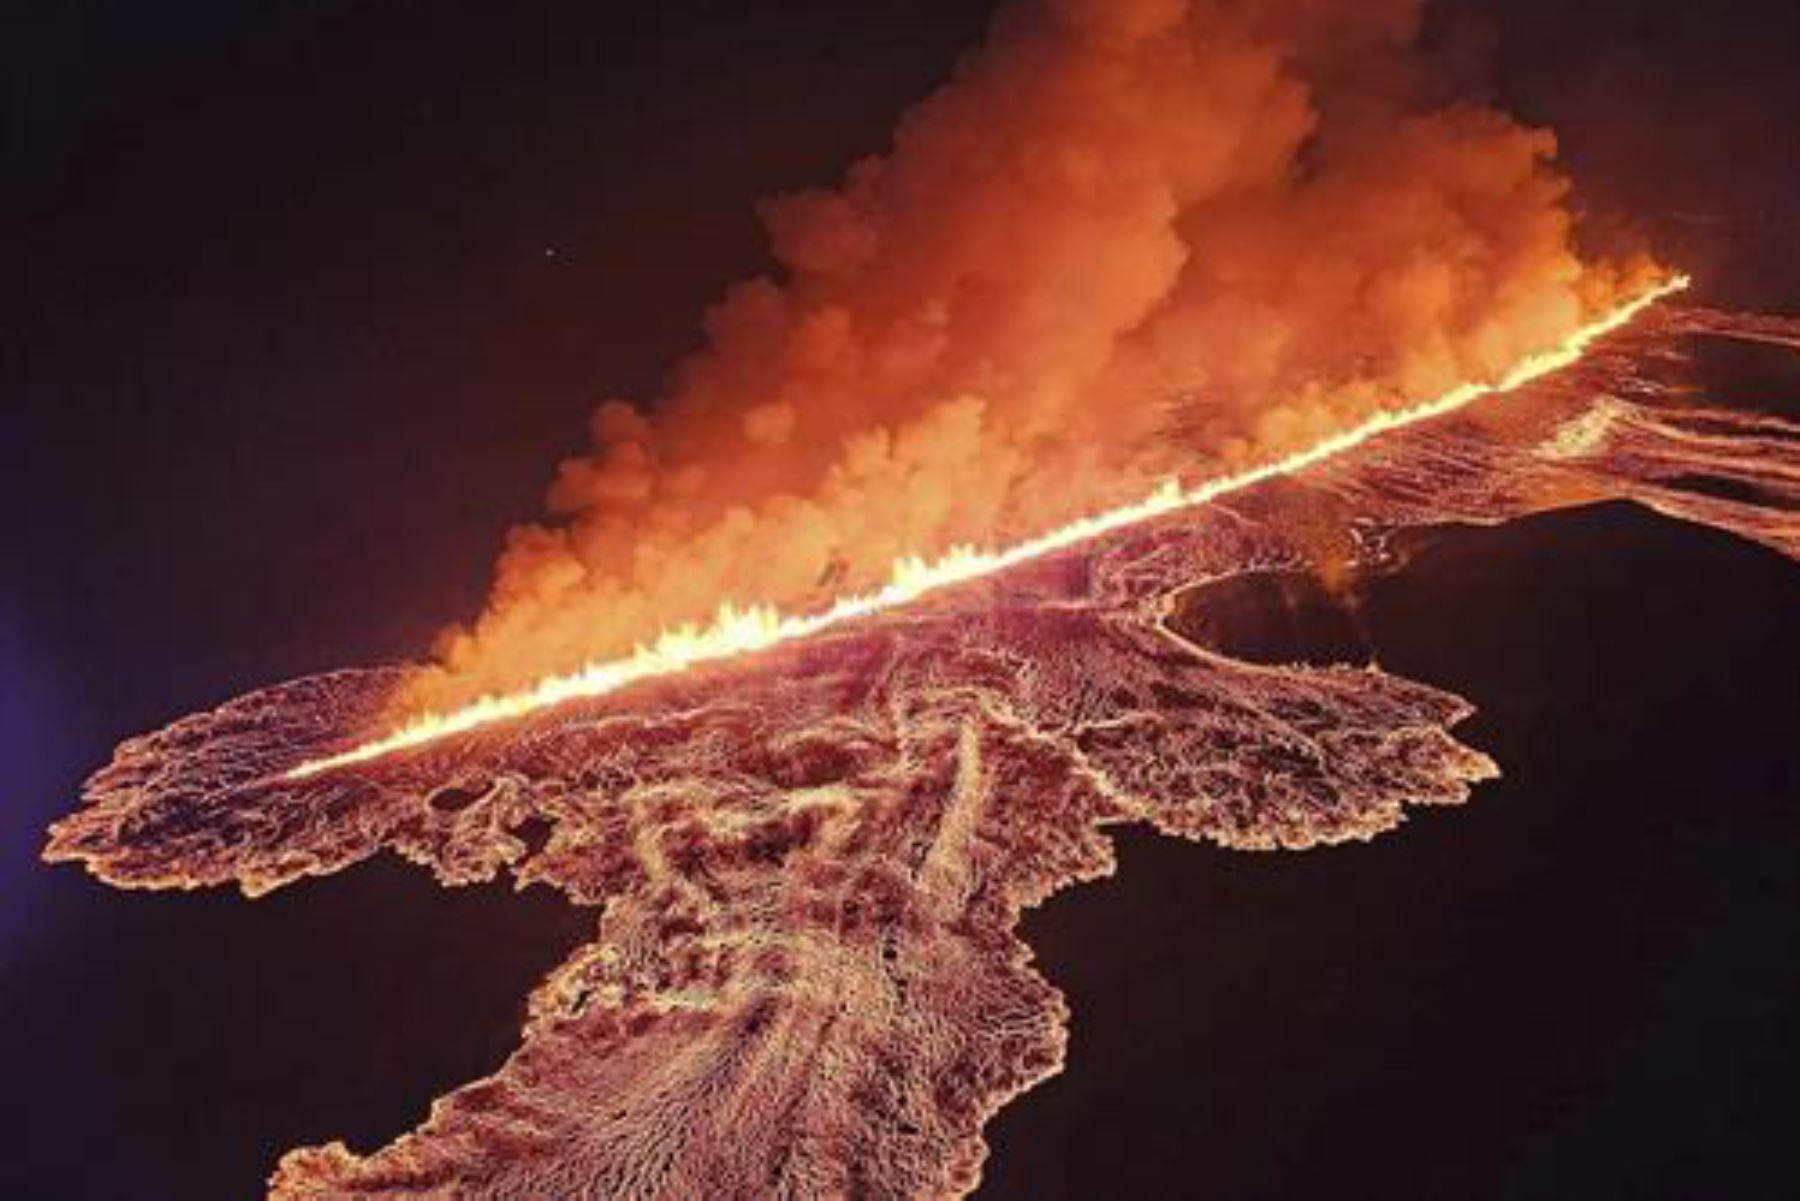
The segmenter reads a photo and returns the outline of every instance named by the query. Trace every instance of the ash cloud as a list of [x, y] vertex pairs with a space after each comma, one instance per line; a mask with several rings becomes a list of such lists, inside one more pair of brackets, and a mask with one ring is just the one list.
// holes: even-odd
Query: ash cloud
[[839, 186], [780, 196], [762, 208], [781, 274], [737, 283], [706, 316], [707, 346], [677, 367], [665, 395], [642, 404], [610, 399], [592, 416], [592, 450], [562, 463], [548, 494], [552, 521], [513, 532], [485, 613], [444, 639], [441, 665], [414, 683], [411, 702], [444, 705], [620, 653], [669, 624], [708, 617], [723, 599], [798, 607], [882, 580], [895, 556], [1010, 539], [1141, 494], [1151, 478], [1175, 471], [1192, 478], [1296, 448], [1377, 409], [1427, 397], [1557, 341], [1650, 271], [1648, 263], [1592, 266], [1578, 256], [1553, 137], [1491, 109], [1432, 98], [1416, 0], [1342, 4], [1319, 0], [1045, 0], [1004, 10], [984, 47], [901, 121], [888, 154], [856, 162]]

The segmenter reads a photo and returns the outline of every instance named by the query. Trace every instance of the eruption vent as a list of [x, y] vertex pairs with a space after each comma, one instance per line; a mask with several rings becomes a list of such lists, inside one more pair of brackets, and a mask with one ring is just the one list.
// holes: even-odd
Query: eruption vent
[[875, 592], [841, 598], [820, 613], [785, 616], [769, 605], [743, 610], [726, 604], [704, 630], [690, 626], [667, 632], [626, 658], [590, 664], [574, 673], [551, 677], [516, 693], [488, 697], [444, 714], [426, 714], [387, 734], [344, 751], [302, 763], [287, 773], [295, 779], [358, 763], [576, 699], [601, 696], [640, 681], [815, 634], [847, 621], [905, 605], [935, 590], [984, 576], [1183, 508], [1207, 502], [1338, 455], [1388, 431], [1451, 412], [1483, 396], [1512, 389], [1574, 362], [1594, 340], [1623, 326], [1650, 304], [1689, 286], [1686, 276], [1675, 276], [1582, 327], [1556, 348], [1529, 356], [1493, 383], [1459, 385], [1441, 396], [1395, 413], [1379, 413], [1344, 431], [1268, 463], [1186, 489], [1169, 480], [1143, 500], [1072, 522], [998, 551], [963, 545], [931, 563], [912, 556], [896, 561], [889, 583]]

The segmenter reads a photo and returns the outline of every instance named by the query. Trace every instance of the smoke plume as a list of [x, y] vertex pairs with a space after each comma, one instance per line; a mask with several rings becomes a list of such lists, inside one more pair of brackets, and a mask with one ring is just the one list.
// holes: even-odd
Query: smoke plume
[[1553, 137], [1490, 109], [1433, 99], [1418, 41], [1420, 0], [1042, 0], [1003, 11], [985, 47], [901, 122], [888, 154], [855, 163], [839, 187], [780, 196], [762, 209], [781, 275], [737, 283], [706, 316], [707, 343], [649, 404], [607, 400], [591, 418], [592, 450], [561, 464], [548, 495], [554, 521], [512, 534], [486, 612], [444, 640], [441, 669], [421, 679], [414, 700], [441, 705], [618, 654], [670, 624], [707, 618], [723, 599], [801, 607], [884, 579], [895, 556], [1011, 539], [1142, 494], [1154, 476], [1198, 477], [1297, 448], [1353, 420], [1498, 373], [1525, 354], [1557, 342], [1649, 269], [1585, 265], [1576, 254]]

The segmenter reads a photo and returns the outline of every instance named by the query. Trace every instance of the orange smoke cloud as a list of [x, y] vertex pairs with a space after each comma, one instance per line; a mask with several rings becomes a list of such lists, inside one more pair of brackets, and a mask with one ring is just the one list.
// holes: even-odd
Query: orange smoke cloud
[[708, 345], [677, 368], [667, 395], [644, 407], [609, 400], [593, 415], [591, 453], [563, 462], [549, 493], [556, 523], [514, 531], [486, 612], [445, 639], [442, 669], [420, 678], [413, 700], [442, 705], [620, 653], [673, 623], [705, 619], [724, 600], [794, 608], [884, 580], [897, 556], [1011, 540], [1144, 493], [1151, 479], [1237, 468], [1300, 448], [1375, 412], [1503, 374], [1511, 364], [1560, 340], [1642, 281], [1576, 256], [1552, 137], [1485, 108], [1417, 103], [1416, 0], [1043, 0], [1004, 11], [985, 49], [903, 120], [888, 155], [857, 162], [839, 188], [785, 195], [763, 209], [782, 277], [737, 284], [707, 316]]

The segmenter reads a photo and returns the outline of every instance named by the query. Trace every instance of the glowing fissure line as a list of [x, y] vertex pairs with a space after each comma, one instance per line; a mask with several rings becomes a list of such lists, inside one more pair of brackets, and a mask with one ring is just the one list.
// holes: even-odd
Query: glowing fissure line
[[518, 693], [485, 696], [466, 706], [443, 714], [427, 713], [380, 737], [334, 755], [304, 762], [283, 776], [292, 780], [363, 762], [576, 699], [598, 697], [637, 682], [806, 637], [850, 620], [903, 606], [935, 590], [988, 575], [1143, 521], [1203, 503], [1329, 459], [1382, 433], [1451, 412], [1483, 396], [1509, 391], [1573, 363], [1599, 338], [1627, 324], [1649, 305], [1688, 286], [1690, 278], [1677, 274], [1583, 328], [1554, 349], [1530, 355], [1494, 383], [1465, 383], [1431, 400], [1399, 411], [1380, 414], [1309, 448], [1234, 475], [1215, 478], [1186, 489], [1169, 479], [1143, 501], [1084, 518], [1006, 548], [986, 551], [963, 543], [933, 561], [911, 555], [896, 561], [890, 582], [874, 592], [843, 597], [818, 614], [783, 615], [771, 605], [738, 608], [727, 601], [705, 629], [689, 624], [663, 632], [652, 645], [641, 646], [626, 658], [591, 663], [570, 674], [549, 677]]

